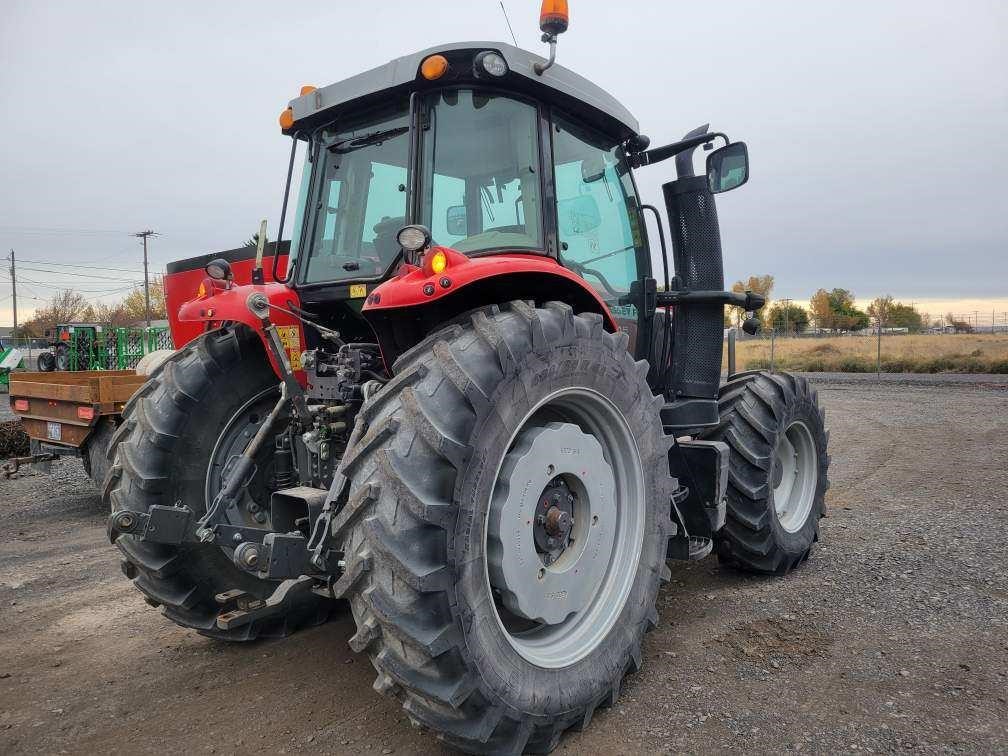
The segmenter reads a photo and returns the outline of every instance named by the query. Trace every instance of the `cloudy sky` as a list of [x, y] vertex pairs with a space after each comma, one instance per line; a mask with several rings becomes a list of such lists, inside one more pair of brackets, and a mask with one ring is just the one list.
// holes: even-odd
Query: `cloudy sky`
[[[753, 177], [745, 188], [719, 198], [728, 277], [770, 272], [778, 279], [775, 295], [806, 300], [818, 287], [844, 286], [863, 300], [885, 292], [941, 310], [950, 299], [962, 308], [1008, 309], [1008, 6], [1002, 2], [726, 2], [702, 5], [680, 2], [626, 3], [571, 0], [571, 29], [560, 40], [558, 61], [600, 84], [626, 103], [655, 144], [666, 143], [704, 121], [749, 145]], [[95, 297], [113, 298], [141, 277], [141, 246], [129, 233], [149, 228], [161, 233], [150, 245], [155, 271], [173, 259], [241, 245], [266, 217], [276, 225], [288, 150], [275, 118], [303, 83], [324, 85], [441, 41], [509, 38], [497, 0], [435, 4], [411, 2], [290, 4], [273, 2], [59, 2], [4, 0], [0, 5], [0, 170], [0, 249], [23, 259], [21, 308], [30, 308], [67, 283]], [[539, 51], [536, 0], [505, 0], [520, 46]], [[672, 161], [642, 170], [637, 177], [646, 200], [661, 205], [660, 184], [673, 175]], [[9, 277], [0, 275], [0, 324], [10, 324]]]

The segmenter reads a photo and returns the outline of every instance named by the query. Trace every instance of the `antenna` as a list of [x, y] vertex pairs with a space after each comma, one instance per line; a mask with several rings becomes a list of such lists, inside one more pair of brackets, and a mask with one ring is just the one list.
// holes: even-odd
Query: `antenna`
[[504, 5], [503, 0], [499, 0], [500, 7], [505, 18], [506, 23], [512, 38], [515, 47], [518, 47], [514, 32], [510, 23], [506, 9]]

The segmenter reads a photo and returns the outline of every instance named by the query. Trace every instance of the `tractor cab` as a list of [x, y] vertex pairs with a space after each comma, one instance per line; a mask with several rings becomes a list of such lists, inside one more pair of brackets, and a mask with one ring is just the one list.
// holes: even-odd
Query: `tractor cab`
[[[533, 53], [500, 42], [466, 42], [434, 46], [325, 87], [305, 86], [278, 119], [292, 146], [281, 224], [293, 200], [289, 257], [272, 256], [272, 278], [284, 285], [266, 293], [279, 326], [298, 331], [284, 343], [290, 362], [299, 370], [302, 355], [325, 345], [322, 332], [299, 321], [299, 313], [351, 343], [376, 343], [385, 369], [438, 326], [478, 307], [521, 299], [540, 302], [556, 297], [578, 310], [600, 314], [607, 330], [627, 332], [632, 355], [652, 362], [651, 384], [668, 397], [667, 426], [696, 427], [715, 422], [721, 348], [708, 346], [722, 327], [721, 308], [728, 301], [754, 310], [760, 303], [725, 292], [713, 194], [742, 185], [749, 175], [745, 145], [702, 127], [679, 142], [653, 149], [632, 114], [611, 95], [576, 73]], [[657, 210], [641, 202], [632, 169], [676, 156], [678, 179], [664, 186], [675, 259], [673, 278]], [[644, 210], [654, 211], [660, 235], [664, 277], [660, 287], [654, 276]], [[191, 301], [180, 310], [181, 321], [221, 322], [222, 308]], [[671, 370], [676, 358], [699, 353], [689, 334], [713, 353], [700, 366]], [[726, 145], [709, 154], [707, 176], [694, 177], [692, 153], [698, 147], [712, 148], [719, 139]], [[674, 334], [672, 308], [690, 297], [689, 310], [683, 308], [680, 333]], [[300, 185], [292, 192], [292, 178], [300, 156]], [[242, 313], [253, 328], [259, 316]]]
[[[639, 131], [637, 121], [614, 98], [575, 73], [556, 65], [537, 74], [545, 59], [503, 43], [473, 42], [432, 47], [322, 89], [306, 87], [281, 115], [281, 125], [305, 154], [292, 232], [292, 253], [284, 277], [307, 303], [327, 304], [339, 296], [349, 301], [399, 273], [402, 262], [421, 265], [425, 248], [452, 250], [473, 261], [503, 257], [466, 273], [467, 286], [482, 280], [481, 271], [499, 273], [509, 261], [530, 299], [559, 286], [599, 313], [618, 317], [632, 334], [637, 332], [638, 307], [624, 302], [634, 281], [650, 275], [650, 256], [627, 146]], [[423, 336], [414, 311], [402, 322], [380, 290], [363, 305], [366, 315], [379, 330], [384, 352], [392, 358]], [[464, 291], [451, 272], [438, 271], [414, 288], [419, 295], [410, 305], [429, 306], [431, 319], [466, 310], [485, 291]], [[418, 249], [407, 249], [398, 236], [406, 226], [422, 226]], [[433, 292], [423, 294], [426, 283], [433, 283]]]

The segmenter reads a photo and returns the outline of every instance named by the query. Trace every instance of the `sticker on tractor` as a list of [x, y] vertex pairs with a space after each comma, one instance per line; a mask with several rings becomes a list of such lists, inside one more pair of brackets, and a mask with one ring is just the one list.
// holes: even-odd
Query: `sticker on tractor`
[[57, 422], [47, 422], [47, 436], [50, 440], [61, 441], [61, 424]]
[[350, 287], [350, 292], [349, 294], [350, 298], [363, 298], [367, 296], [367, 288], [365, 284], [351, 284]]
[[288, 355], [292, 370], [302, 370], [299, 326], [293, 325], [289, 326], [277, 326], [276, 330]]

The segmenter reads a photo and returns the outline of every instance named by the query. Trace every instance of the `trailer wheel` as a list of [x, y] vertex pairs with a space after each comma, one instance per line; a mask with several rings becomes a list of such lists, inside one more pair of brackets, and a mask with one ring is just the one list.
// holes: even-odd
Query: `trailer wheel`
[[566, 304], [550, 303], [541, 308], [514, 301], [505, 312], [493, 307], [436, 333], [398, 359], [394, 378], [362, 409], [341, 468], [350, 481], [348, 501], [332, 526], [347, 566], [334, 591], [349, 598], [358, 629], [350, 646], [368, 653], [377, 672], [376, 689], [399, 698], [410, 718], [456, 747], [475, 752], [550, 752], [568, 728], [586, 726], [597, 708], [615, 701], [625, 674], [640, 667], [642, 636], [657, 623], [656, 598], [660, 581], [669, 575], [664, 559], [673, 526], [670, 516], [669, 438], [663, 434], [658, 412], [662, 402], [646, 385], [647, 362], [634, 363], [624, 334], [606, 333], [598, 314], [575, 315]]
[[[205, 512], [208, 498], [220, 488], [220, 456], [233, 449], [243, 434], [240, 423], [250, 435], [264, 416], [257, 403], [272, 406], [278, 382], [255, 335], [242, 326], [207, 333], [163, 361], [123, 408], [122, 423], [112, 436], [108, 452], [111, 467], [103, 485], [103, 499], [111, 510], [145, 511], [154, 504], [172, 506], [181, 500], [198, 517]], [[214, 599], [217, 594], [237, 587], [259, 598], [269, 597], [277, 583], [260, 580], [237, 568], [224, 550], [195, 544], [169, 545], [140, 542], [130, 535], [119, 535], [114, 542], [124, 555], [123, 570], [152, 605], [161, 606], [166, 618], [211, 637], [232, 641], [284, 636], [300, 627], [325, 621], [332, 602], [310, 594], [283, 617], [267, 618], [226, 632], [215, 624], [221, 608]], [[264, 511], [251, 499], [228, 511], [229, 518], [240, 516], [264, 525]], [[264, 459], [249, 488], [268, 473]]]
[[108, 472], [110, 465], [108, 458], [109, 445], [116, 429], [115, 421], [110, 417], [101, 417], [81, 450], [81, 462], [85, 472], [92, 481], [95, 486], [101, 489]]
[[823, 515], [829, 463], [824, 410], [819, 406], [817, 393], [804, 378], [785, 373], [750, 372], [738, 375], [721, 387], [719, 400], [720, 424], [703, 437], [726, 442], [731, 447], [726, 526], [717, 534], [719, 561], [743, 570], [769, 574], [784, 574], [806, 560], [819, 536], [819, 520]]

